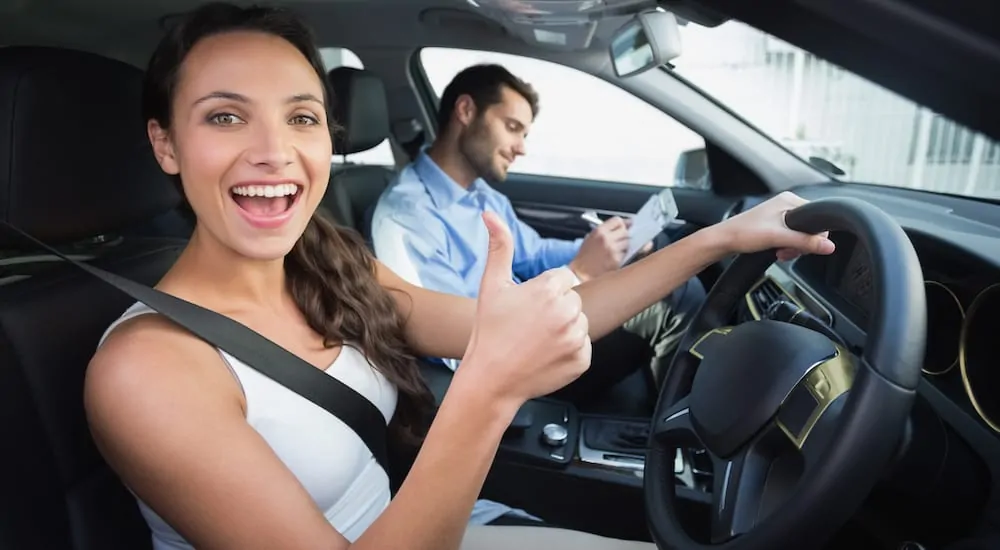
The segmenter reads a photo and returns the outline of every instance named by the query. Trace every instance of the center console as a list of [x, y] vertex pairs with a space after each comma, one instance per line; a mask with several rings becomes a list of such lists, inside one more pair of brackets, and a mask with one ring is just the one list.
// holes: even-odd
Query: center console
[[[536, 399], [526, 403], [519, 411], [505, 433], [498, 454], [498, 460], [549, 469], [568, 475], [597, 475], [609, 481], [617, 481], [630, 484], [641, 483], [644, 476], [645, 458], [649, 434], [649, 420], [644, 418], [626, 418], [611, 416], [580, 414], [574, 406], [564, 402], [546, 399]], [[712, 462], [703, 449], [678, 449], [674, 464], [674, 473], [679, 495], [701, 502], [708, 502], [712, 479]]]
[[[522, 406], [506, 430], [480, 497], [534, 513], [552, 524], [617, 538], [643, 540], [648, 536], [643, 495], [643, 489], [649, 422], [648, 418], [582, 414], [570, 403], [544, 398], [530, 400]], [[698, 517], [706, 504], [711, 502], [711, 462], [697, 449], [678, 450], [674, 466], [678, 510], [682, 516]], [[453, 373], [440, 364], [422, 368], [424, 377], [439, 403], [443, 400]], [[683, 501], [695, 506], [682, 506]]]

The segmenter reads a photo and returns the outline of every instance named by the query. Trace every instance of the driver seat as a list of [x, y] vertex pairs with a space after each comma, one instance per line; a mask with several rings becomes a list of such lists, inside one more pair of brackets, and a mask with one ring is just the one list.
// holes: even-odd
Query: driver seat
[[[332, 95], [334, 121], [343, 128], [334, 135], [334, 154], [346, 156], [375, 148], [390, 136], [390, 127], [387, 98], [384, 83], [376, 74], [365, 70], [342, 66], [327, 73]], [[356, 229], [370, 242], [370, 217], [374, 206], [382, 192], [390, 183], [396, 174], [392, 168], [378, 165], [359, 165], [346, 163], [333, 168], [328, 189], [320, 204], [329, 211], [340, 224]]]
[[[103, 332], [132, 302], [131, 298], [77, 268], [29, 246], [0, 229], [0, 400], [0, 437], [4, 450], [0, 455], [0, 548], [24, 550], [93, 550], [115, 548], [143, 549], [152, 547], [150, 533], [134, 499], [99, 454], [88, 429], [83, 404], [84, 374]], [[182, 199], [154, 159], [139, 112], [142, 71], [132, 66], [91, 54], [54, 48], [0, 47], [0, 214], [3, 220], [53, 246], [111, 272], [151, 286], [173, 265], [186, 240], [125, 236], [135, 224], [178, 208]]]

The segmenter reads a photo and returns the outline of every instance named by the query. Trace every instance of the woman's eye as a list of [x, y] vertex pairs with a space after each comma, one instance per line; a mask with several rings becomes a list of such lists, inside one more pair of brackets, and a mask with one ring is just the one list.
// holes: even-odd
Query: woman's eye
[[291, 122], [294, 125], [312, 125], [320, 123], [315, 117], [308, 115], [296, 115], [292, 117]]
[[210, 122], [219, 125], [229, 125], [238, 124], [244, 122], [239, 117], [233, 114], [229, 113], [219, 113], [213, 115], [209, 117]]

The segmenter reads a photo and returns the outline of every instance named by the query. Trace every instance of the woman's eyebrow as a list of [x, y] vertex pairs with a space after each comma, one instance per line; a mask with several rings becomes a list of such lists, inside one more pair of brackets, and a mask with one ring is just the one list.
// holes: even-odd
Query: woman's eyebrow
[[[213, 99], [219, 99], [230, 100], [245, 103], [251, 103], [249, 98], [239, 93], [219, 90], [212, 92], [203, 96], [194, 102], [195, 105]], [[322, 106], [324, 103], [320, 98], [310, 93], [301, 93], [289, 97], [285, 103], [307, 102], [308, 101], [315, 102]]]
[[250, 103], [250, 100], [245, 96], [239, 93], [224, 91], [214, 91], [198, 99], [194, 103], [194, 105], [213, 99], [222, 99], [235, 101], [243, 103]]
[[322, 106], [325, 104], [321, 99], [310, 93], [304, 93], [302, 94], [297, 94], [291, 97], [287, 101], [287, 103], [305, 102], [308, 101], [315, 102]]

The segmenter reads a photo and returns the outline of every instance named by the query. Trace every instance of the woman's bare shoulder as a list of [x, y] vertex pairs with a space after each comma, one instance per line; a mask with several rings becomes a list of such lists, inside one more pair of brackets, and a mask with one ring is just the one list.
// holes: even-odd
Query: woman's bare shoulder
[[215, 349], [185, 329], [158, 314], [144, 314], [122, 322], [111, 331], [90, 362], [87, 372], [85, 391], [86, 403], [89, 413], [110, 406], [128, 406], [133, 400], [137, 406], [144, 406], [166, 400], [173, 400], [179, 394], [217, 398], [235, 397], [240, 402], [239, 386]]
[[314, 548], [318, 545], [343, 550], [349, 544], [334, 530], [298, 480], [247, 421], [239, 386], [215, 349], [159, 315], [148, 314], [124, 322], [111, 333], [91, 362], [86, 389], [87, 416], [91, 431], [102, 454], [128, 487], [195, 547], [230, 548]]

